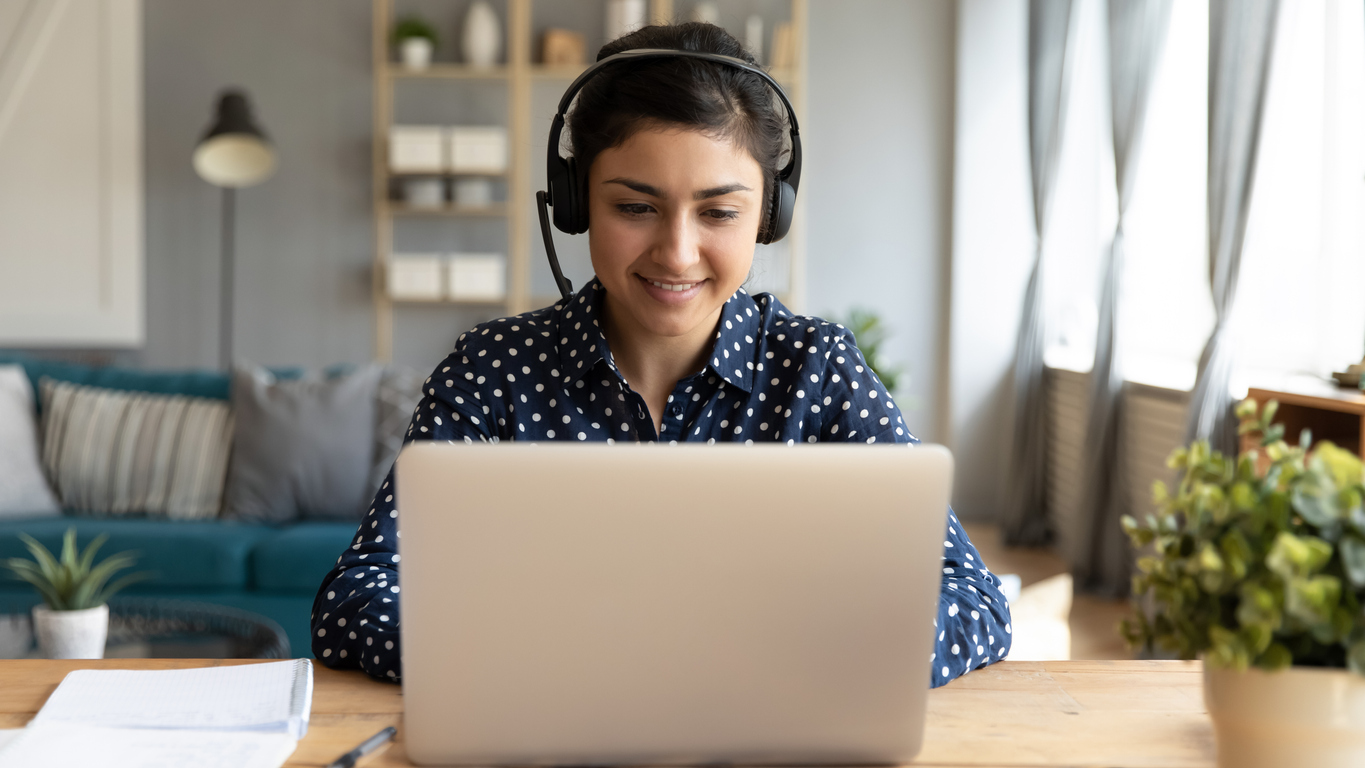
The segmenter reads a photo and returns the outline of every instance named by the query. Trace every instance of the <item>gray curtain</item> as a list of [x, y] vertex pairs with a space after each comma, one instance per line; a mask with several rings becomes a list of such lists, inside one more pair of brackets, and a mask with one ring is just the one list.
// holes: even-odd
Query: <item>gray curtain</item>
[[1233, 337], [1230, 331], [1254, 176], [1279, 4], [1279, 0], [1210, 0], [1209, 15], [1207, 247], [1210, 285], [1216, 317], [1215, 327], [1203, 350], [1187, 417], [1187, 440], [1208, 439], [1214, 448], [1229, 453], [1236, 451], [1237, 439], [1228, 390], [1233, 364]]
[[1131, 201], [1151, 87], [1164, 46], [1173, 0], [1108, 0], [1108, 47], [1112, 135], [1118, 197], [1118, 220], [1104, 269], [1087, 429], [1087, 453], [1081, 540], [1090, 543], [1078, 553], [1079, 561], [1071, 565], [1079, 585], [1089, 590], [1121, 595], [1129, 589], [1130, 559], [1128, 543], [1119, 522], [1126, 509], [1122, 483], [1123, 467], [1121, 425], [1123, 378], [1119, 365], [1119, 305], [1125, 260], [1124, 221]]
[[1047, 215], [1056, 177], [1067, 105], [1073, 44], [1073, 0], [1030, 0], [1028, 40], [1028, 107], [1029, 143], [1036, 240], [1031, 273], [1024, 299], [1014, 366], [1015, 414], [1008, 496], [1004, 509], [1003, 528], [1005, 542], [1016, 545], [1042, 545], [1049, 539], [1047, 508], [1047, 415], [1044, 376], [1041, 284]]

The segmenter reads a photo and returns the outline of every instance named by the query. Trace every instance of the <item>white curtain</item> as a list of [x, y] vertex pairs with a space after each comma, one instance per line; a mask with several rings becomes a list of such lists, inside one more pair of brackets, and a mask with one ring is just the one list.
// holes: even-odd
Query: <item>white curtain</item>
[[1215, 326], [1202, 352], [1187, 418], [1187, 440], [1206, 439], [1218, 450], [1234, 454], [1237, 443], [1229, 390], [1233, 366], [1234, 339], [1231, 325], [1253, 185], [1280, 0], [1210, 0], [1209, 18], [1208, 125], [1207, 251], [1210, 287], [1216, 317]]
[[1004, 512], [1005, 542], [1016, 545], [1040, 545], [1049, 539], [1046, 490], [1047, 470], [1046, 394], [1044, 386], [1044, 334], [1041, 295], [1044, 246], [1050, 199], [1054, 190], [1066, 113], [1073, 44], [1073, 0], [1030, 0], [1028, 40], [1028, 115], [1030, 159], [1036, 239], [1033, 264], [1024, 300], [1014, 365], [1015, 417], [1008, 498]]
[[1087, 589], [1118, 594], [1127, 592], [1129, 579], [1129, 550], [1119, 522], [1125, 511], [1120, 480], [1124, 469], [1120, 447], [1120, 413], [1124, 380], [1120, 366], [1119, 302], [1125, 262], [1124, 221], [1131, 202], [1150, 93], [1161, 57], [1171, 14], [1172, 0], [1108, 0], [1108, 48], [1112, 138], [1119, 215], [1104, 268], [1087, 429], [1087, 454], [1081, 540], [1090, 544], [1079, 552], [1081, 561], [1072, 564], [1074, 577]]

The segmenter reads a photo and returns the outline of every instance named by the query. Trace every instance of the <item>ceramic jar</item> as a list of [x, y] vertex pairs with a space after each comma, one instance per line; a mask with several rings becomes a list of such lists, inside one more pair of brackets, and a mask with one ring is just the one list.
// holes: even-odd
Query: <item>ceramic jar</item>
[[50, 659], [103, 659], [109, 619], [108, 604], [82, 610], [56, 611], [45, 605], [35, 606], [33, 610], [34, 631], [43, 657]]
[[1281, 768], [1285, 766], [1312, 766], [1316, 768], [1342, 768], [1365, 766], [1365, 677], [1340, 669], [1293, 667], [1275, 673], [1253, 668], [1243, 672], [1204, 667], [1204, 701], [1212, 719], [1217, 740], [1218, 767], [1223, 768]]
[[432, 41], [423, 37], [413, 37], [402, 40], [399, 47], [403, 65], [409, 70], [420, 71], [427, 69], [430, 64], [433, 51]]
[[502, 33], [498, 17], [487, 0], [477, 0], [470, 5], [464, 21], [462, 40], [462, 49], [466, 63], [476, 67], [491, 67], [496, 65], [501, 51]]

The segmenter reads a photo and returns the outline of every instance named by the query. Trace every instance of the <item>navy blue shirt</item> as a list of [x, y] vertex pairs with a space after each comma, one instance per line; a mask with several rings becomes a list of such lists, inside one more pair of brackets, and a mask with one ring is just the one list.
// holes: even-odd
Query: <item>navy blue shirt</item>
[[[411, 420], [406, 440], [498, 441], [502, 440], [808, 442], [918, 443], [883, 385], [865, 363], [850, 333], [841, 325], [791, 313], [773, 295], [737, 292], [723, 306], [710, 361], [701, 371], [679, 381], [669, 397], [659, 432], [642, 397], [632, 390], [616, 366], [599, 323], [605, 291], [594, 279], [566, 302], [526, 314], [487, 322], [460, 336], [455, 347], [424, 384], [424, 395]], [[398, 516], [391, 469], [351, 543], [322, 583], [312, 611], [313, 652], [328, 667], [358, 667], [378, 678], [400, 680]], [[950, 509], [943, 556], [944, 577], [940, 600], [931, 684], [936, 686], [1007, 655], [1010, 645], [1009, 611], [997, 578], [989, 572]]]

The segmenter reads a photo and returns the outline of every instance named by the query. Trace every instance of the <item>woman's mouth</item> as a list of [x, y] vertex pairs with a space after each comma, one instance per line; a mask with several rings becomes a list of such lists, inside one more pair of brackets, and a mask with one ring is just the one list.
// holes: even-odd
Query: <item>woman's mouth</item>
[[657, 280], [637, 275], [647, 293], [657, 300], [667, 303], [680, 303], [689, 300], [699, 293], [706, 280], [680, 281], [669, 281]]

